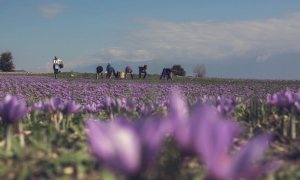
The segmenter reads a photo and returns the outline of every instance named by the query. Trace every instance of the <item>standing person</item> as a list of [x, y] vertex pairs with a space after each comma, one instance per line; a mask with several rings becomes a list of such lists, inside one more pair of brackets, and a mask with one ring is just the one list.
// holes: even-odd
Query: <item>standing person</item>
[[147, 65], [143, 65], [145, 66], [139, 66], [139, 77], [141, 80], [141, 75], [143, 72], [144, 76], [144, 80], [147, 74], [146, 69], [147, 71]]
[[96, 69], [96, 79], [98, 79], [100, 74], [101, 74], [101, 78], [103, 78], [103, 67], [102, 66], [98, 66]]
[[105, 77], [111, 78], [113, 74], [117, 79], [117, 74], [116, 74], [114, 69], [110, 64], [109, 62], [106, 69], [107, 71], [107, 76]]
[[130, 74], [132, 79], [133, 79], [133, 73], [132, 75], [133, 71], [132, 68], [129, 66], [128, 65], [125, 69], [125, 79], [127, 79], [127, 74]]
[[60, 66], [58, 65], [62, 64], [62, 60], [58, 59], [58, 56], [55, 56], [54, 60], [53, 58], [53, 68], [55, 76], [55, 79], [57, 79], [57, 75], [58, 75], [60, 71], [59, 70]]
[[164, 68], [161, 75], [160, 79], [164, 78], [164, 80], [167, 75], [167, 80], [171, 79], [172, 81], [172, 76], [173, 72], [175, 72], [177, 71], [170, 68]]

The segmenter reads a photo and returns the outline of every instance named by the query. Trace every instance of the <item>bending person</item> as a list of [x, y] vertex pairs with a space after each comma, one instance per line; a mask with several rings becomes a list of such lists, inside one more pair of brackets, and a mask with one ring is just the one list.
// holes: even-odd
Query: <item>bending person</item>
[[144, 80], [147, 74], [146, 69], [147, 71], [147, 65], [143, 65], [145, 66], [139, 66], [139, 78], [141, 79], [142, 74], [144, 74]]
[[112, 77], [113, 74], [117, 79], [117, 74], [116, 74], [114, 69], [110, 64], [109, 62], [106, 69], [107, 71], [107, 76], [105, 77], [110, 78]]
[[172, 81], [172, 76], [174, 71], [175, 72], [177, 71], [170, 68], [164, 68], [161, 75], [160, 79], [164, 78], [164, 80], [167, 75], [167, 80], [171, 79]]
[[103, 67], [102, 66], [98, 66], [96, 69], [96, 79], [100, 78], [99, 77], [100, 74], [102, 79], [103, 77]]
[[127, 79], [127, 74], [130, 74], [131, 75], [131, 79], [133, 79], [133, 71], [131, 67], [129, 66], [128, 65], [125, 69], [125, 79]]

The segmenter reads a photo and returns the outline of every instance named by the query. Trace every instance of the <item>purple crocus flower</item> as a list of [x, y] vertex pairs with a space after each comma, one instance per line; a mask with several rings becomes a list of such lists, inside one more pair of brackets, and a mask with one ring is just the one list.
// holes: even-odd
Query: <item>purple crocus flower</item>
[[96, 121], [90, 118], [87, 122], [87, 126], [89, 130], [88, 138], [90, 146], [94, 154], [100, 159], [109, 167], [118, 172], [128, 175], [132, 175], [138, 172], [140, 168], [141, 141], [134, 127], [130, 124], [124, 121], [116, 120], [107, 124]]
[[40, 101], [36, 103], [35, 103], [33, 108], [36, 110], [45, 111], [43, 112], [47, 111], [47, 107], [44, 101]]
[[300, 88], [297, 93], [296, 93], [294, 97], [295, 101], [300, 101]]
[[286, 92], [281, 91], [276, 93], [272, 95], [268, 94], [267, 97], [267, 102], [271, 105], [273, 105], [281, 108], [290, 109], [290, 107], [294, 104], [295, 100], [295, 97], [293, 93], [288, 89], [287, 88]]
[[257, 161], [263, 154], [267, 148], [270, 140], [270, 135], [262, 135], [255, 137], [246, 145], [239, 151], [234, 155], [230, 155], [229, 150], [232, 145], [233, 139], [241, 130], [239, 126], [235, 124], [235, 122], [229, 120], [225, 121], [215, 116], [214, 112], [210, 111], [208, 107], [204, 107], [197, 110], [197, 115], [202, 117], [199, 123], [197, 134], [195, 134], [197, 143], [197, 151], [202, 157], [207, 167], [209, 173], [208, 175], [210, 179], [216, 179], [218, 180], [248, 178], [252, 178], [265, 172], [268, 171], [271, 166], [270, 164], [265, 166], [261, 164], [257, 163]]
[[170, 111], [168, 114], [167, 118], [173, 129], [173, 132], [175, 140], [179, 146], [179, 147], [182, 151], [190, 153], [194, 153], [193, 143], [192, 138], [193, 134], [191, 131], [191, 122], [189, 118], [188, 117], [188, 109], [186, 103], [181, 97], [178, 92], [174, 92], [171, 96], [170, 101]]
[[45, 102], [45, 104], [47, 111], [51, 111], [56, 112], [62, 109], [63, 105], [63, 101], [61, 97], [57, 97], [59, 98], [55, 98], [47, 99]]
[[61, 112], [64, 114], [73, 114], [79, 112], [81, 108], [81, 105], [77, 104], [73, 101], [68, 101], [65, 103], [64, 104], [61, 109]]
[[21, 100], [19, 102], [16, 98], [16, 97], [10, 95], [6, 95], [3, 100], [0, 104], [0, 115], [3, 121], [7, 122], [8, 123], [13, 123], [18, 121], [25, 117], [26, 115], [30, 110], [30, 108], [27, 108], [25, 102]]
[[103, 105], [105, 110], [107, 110], [111, 109], [111, 108], [116, 106], [117, 104], [116, 100], [108, 96], [106, 96], [101, 102]]
[[85, 105], [84, 108], [88, 113], [95, 113], [100, 111], [99, 105], [98, 107], [95, 103], [91, 103], [93, 104]]
[[146, 165], [152, 162], [153, 162], [154, 159], [160, 148], [162, 143], [166, 136], [170, 134], [172, 129], [170, 125], [171, 124], [166, 121], [162, 120], [142, 120], [136, 124], [136, 129], [141, 139], [141, 143], [143, 148], [142, 155], [142, 159], [143, 165]]
[[146, 117], [149, 116], [155, 115], [157, 112], [153, 104], [154, 103], [150, 103], [148, 104], [142, 103], [140, 107], [141, 112], [142, 116]]
[[300, 114], [300, 88], [297, 93], [295, 95], [295, 102], [294, 103], [296, 110], [297, 113]]
[[228, 97], [230, 98], [226, 98], [223, 96], [217, 98], [216, 107], [219, 113], [220, 112], [223, 116], [228, 117], [230, 117], [232, 113], [233, 113], [237, 106], [238, 99], [232, 96]]
[[131, 113], [135, 111], [136, 111], [137, 105], [138, 107], [138, 102], [135, 98], [131, 98], [126, 100], [124, 97], [122, 100], [123, 105], [121, 106], [126, 109], [126, 111]]
[[117, 172], [120, 172], [128, 176], [134, 176], [139, 170], [153, 161], [160, 148], [161, 144], [166, 136], [170, 131], [170, 130], [165, 121], [151, 120], [141, 120], [136, 124], [132, 124], [124, 120], [118, 119], [115, 120], [106, 124], [102, 122], [98, 122], [90, 118], [87, 122], [87, 126], [89, 130], [89, 134], [88, 137], [91, 148], [95, 155], [108, 166]]

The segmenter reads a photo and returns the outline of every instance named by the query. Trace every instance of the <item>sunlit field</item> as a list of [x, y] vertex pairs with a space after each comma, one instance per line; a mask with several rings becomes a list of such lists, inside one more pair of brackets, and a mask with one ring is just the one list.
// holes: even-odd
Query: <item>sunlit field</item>
[[300, 105], [300, 81], [292, 80], [266, 80], [176, 77], [172, 80], [159, 80], [159, 75], [149, 75], [143, 80], [134, 75], [134, 79], [96, 79], [95, 74], [67, 72], [58, 75], [57, 80], [52, 73], [46, 74], [0, 75], [0, 132], [0, 179], [121, 179], [169, 180], [196, 179], [216, 180], [231, 179], [300, 179], [300, 127], [299, 123]]

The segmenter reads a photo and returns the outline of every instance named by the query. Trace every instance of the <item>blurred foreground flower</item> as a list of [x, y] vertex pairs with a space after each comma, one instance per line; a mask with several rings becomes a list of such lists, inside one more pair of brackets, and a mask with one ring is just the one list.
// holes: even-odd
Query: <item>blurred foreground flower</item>
[[[30, 108], [27, 108], [25, 102], [23, 101], [18, 101], [15, 97], [10, 95], [6, 95], [3, 100], [0, 104], [0, 116], [2, 119], [6, 136], [6, 150], [10, 150], [11, 148], [11, 144], [13, 133], [12, 124], [17, 122], [26, 116], [26, 115], [30, 110]], [[20, 139], [20, 143], [21, 147], [24, 147], [25, 143], [21, 125], [18, 122], [18, 128]]]
[[55, 113], [60, 110], [62, 109], [63, 105], [63, 101], [61, 97], [57, 97], [59, 98], [55, 98], [47, 99], [44, 104], [45, 106], [46, 111], [51, 111]]
[[288, 89], [287, 88], [286, 92], [281, 91], [274, 94], [273, 95], [269, 94], [267, 96], [267, 103], [271, 105], [276, 106], [280, 108], [282, 108], [289, 112], [292, 105], [294, 104], [295, 100], [295, 95]]
[[33, 109], [35, 110], [39, 110], [45, 112], [48, 110], [44, 101], [40, 101], [38, 102], [33, 105]]
[[226, 117], [230, 117], [237, 107], [238, 99], [238, 98], [231, 96], [227, 98], [226, 98], [223, 96], [219, 97], [218, 96], [216, 103], [216, 107], [219, 112], [224, 116]]
[[81, 108], [81, 105], [77, 104], [73, 101], [68, 101], [64, 103], [61, 108], [61, 112], [64, 114], [73, 114], [79, 112]]
[[270, 135], [262, 135], [255, 137], [248, 142], [244, 147], [234, 155], [229, 152], [232, 145], [233, 139], [241, 130], [241, 129], [235, 122], [230, 120], [226, 121], [219, 119], [214, 115], [214, 112], [209, 110], [211, 108], [203, 107], [198, 109], [196, 115], [197, 113], [201, 117], [198, 128], [198, 133], [194, 135], [197, 136], [197, 148], [198, 152], [203, 159], [207, 167], [208, 171], [208, 175], [209, 179], [213, 179], [222, 180], [228, 179], [253, 178], [274, 168], [275, 164], [270, 163], [265, 165], [256, 162], [261, 158], [268, 146], [270, 141]]
[[163, 141], [167, 135], [171, 134], [172, 129], [170, 125], [171, 124], [166, 121], [162, 120], [140, 120], [135, 126], [137, 132], [141, 140], [142, 147], [142, 159], [143, 165], [147, 165], [154, 161], [157, 154], [163, 142]]
[[83, 108], [89, 113], [96, 113], [100, 111], [102, 107], [102, 105], [101, 104], [91, 103], [93, 104], [84, 105]]
[[187, 104], [181, 97], [179, 92], [175, 92], [171, 94], [170, 103], [170, 110], [167, 117], [168, 120], [171, 125], [173, 132], [174, 138], [177, 143], [178, 144], [180, 149], [186, 153], [193, 154], [195, 153], [193, 142], [193, 138], [194, 138], [193, 132], [191, 132], [191, 122], [188, 118], [188, 109]]
[[94, 154], [102, 160], [108, 166], [114, 170], [126, 174], [133, 174], [137, 172], [140, 166], [140, 151], [141, 147], [140, 140], [136, 132], [133, 127], [129, 124], [122, 121], [116, 121], [106, 124], [97, 122], [91, 119], [87, 121], [87, 126], [89, 130], [88, 139], [92, 150]]
[[160, 145], [165, 136], [167, 130], [160, 122], [156, 121], [142, 121], [137, 124], [132, 124], [124, 120], [118, 119], [114, 121], [108, 123], [98, 122], [90, 117], [87, 122], [87, 128], [89, 129], [88, 140], [91, 148], [94, 154], [108, 166], [116, 172], [119, 172], [129, 177], [133, 177], [145, 166], [155, 159], [154, 158], [160, 147]]
[[25, 117], [26, 115], [30, 110], [30, 108], [27, 108], [25, 102], [23, 101], [18, 101], [16, 98], [16, 97], [10, 95], [6, 95], [3, 100], [0, 104], [0, 116], [4, 122], [5, 121], [7, 123], [13, 123], [18, 121]]

